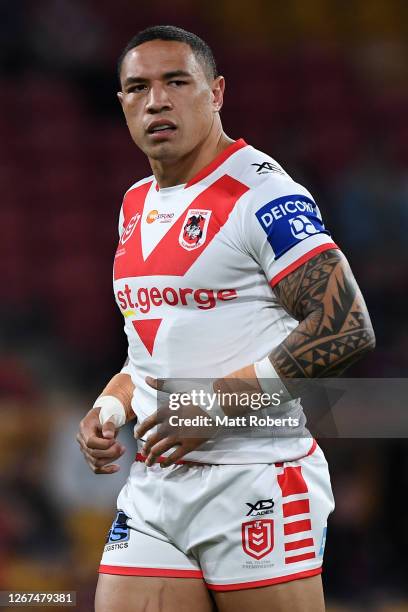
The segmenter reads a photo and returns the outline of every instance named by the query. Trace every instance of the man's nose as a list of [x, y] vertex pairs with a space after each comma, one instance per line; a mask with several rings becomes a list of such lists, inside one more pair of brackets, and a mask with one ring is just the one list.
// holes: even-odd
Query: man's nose
[[150, 89], [148, 96], [146, 107], [147, 112], [152, 113], [157, 113], [171, 108], [171, 103], [166, 91], [164, 87], [160, 84], [153, 84]]

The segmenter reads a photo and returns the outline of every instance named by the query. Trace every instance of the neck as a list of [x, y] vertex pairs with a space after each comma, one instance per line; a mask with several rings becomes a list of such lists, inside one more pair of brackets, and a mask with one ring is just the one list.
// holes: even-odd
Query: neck
[[191, 151], [183, 157], [176, 160], [159, 160], [149, 159], [151, 167], [160, 188], [164, 188], [186, 183], [198, 173], [203, 168], [213, 161], [215, 157], [229, 146], [234, 141], [224, 133], [220, 124], [219, 130], [211, 130], [205, 140], [201, 142]]

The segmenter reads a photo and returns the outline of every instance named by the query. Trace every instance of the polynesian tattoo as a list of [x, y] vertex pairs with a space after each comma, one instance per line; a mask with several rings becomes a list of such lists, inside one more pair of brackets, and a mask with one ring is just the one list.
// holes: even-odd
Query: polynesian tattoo
[[281, 378], [310, 378], [338, 376], [366, 352], [373, 349], [375, 345], [375, 336], [364, 299], [344, 255], [338, 249], [329, 249], [312, 258], [286, 277], [275, 286], [274, 290], [283, 308], [300, 323], [277, 348], [272, 351], [270, 357]]

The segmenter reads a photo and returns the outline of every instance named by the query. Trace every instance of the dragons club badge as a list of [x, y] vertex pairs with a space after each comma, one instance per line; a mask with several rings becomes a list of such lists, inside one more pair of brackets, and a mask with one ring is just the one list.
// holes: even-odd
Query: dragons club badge
[[195, 209], [189, 209], [187, 213], [180, 232], [179, 239], [179, 243], [185, 250], [192, 250], [201, 246], [205, 241], [209, 222], [211, 214], [211, 210]]
[[273, 550], [274, 544], [274, 534], [273, 525], [274, 521], [271, 519], [265, 519], [261, 520], [255, 520], [242, 523], [242, 544], [244, 552], [250, 556], [258, 560], [264, 557]]

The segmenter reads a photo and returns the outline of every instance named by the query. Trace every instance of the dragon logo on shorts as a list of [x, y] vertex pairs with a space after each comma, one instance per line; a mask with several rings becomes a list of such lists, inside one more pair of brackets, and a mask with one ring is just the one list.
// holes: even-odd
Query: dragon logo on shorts
[[179, 243], [185, 250], [192, 250], [201, 246], [205, 241], [209, 222], [211, 214], [211, 210], [195, 209], [189, 209], [182, 226], [179, 237]]
[[242, 544], [244, 552], [250, 556], [258, 560], [261, 559], [267, 555], [273, 550], [274, 544], [274, 521], [270, 519], [265, 519], [261, 520], [255, 520], [242, 523]]
[[124, 542], [129, 540], [129, 528], [127, 522], [129, 518], [123, 511], [119, 510], [116, 515], [108, 534], [107, 539], [105, 544], [111, 543]]

